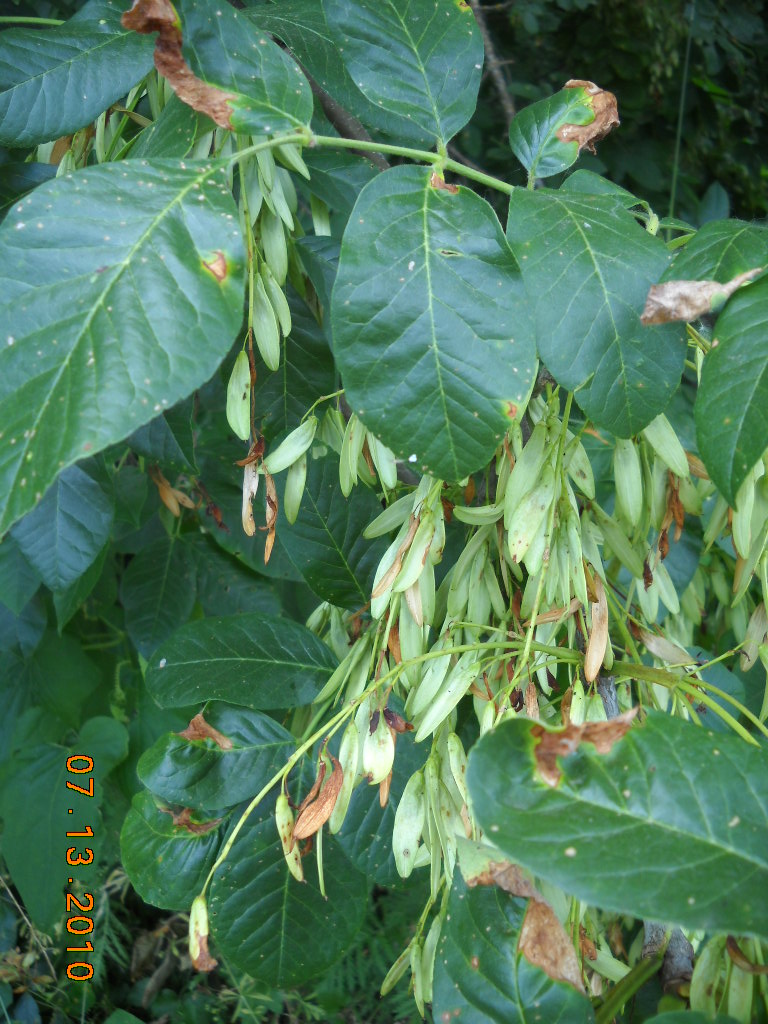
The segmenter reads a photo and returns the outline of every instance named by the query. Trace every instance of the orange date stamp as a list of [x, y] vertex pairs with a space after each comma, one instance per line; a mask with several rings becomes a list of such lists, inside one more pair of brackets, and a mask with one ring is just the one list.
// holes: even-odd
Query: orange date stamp
[[[84, 941], [83, 945], [68, 945], [65, 950], [70, 954], [93, 954], [93, 945], [90, 939], [83, 940], [94, 928], [93, 917], [94, 899], [91, 893], [85, 892], [79, 898], [67, 891], [66, 896], [66, 929], [73, 941]], [[66, 780], [66, 788], [87, 798], [94, 798], [93, 760], [89, 755], [77, 754], [68, 757], [66, 762], [67, 772], [76, 777], [77, 781]], [[94, 859], [93, 849], [87, 847], [69, 846], [66, 852], [66, 863], [71, 869], [91, 865]], [[94, 973], [93, 965], [82, 957], [67, 966], [67, 977], [73, 981], [90, 981]], [[85, 824], [78, 830], [65, 831], [67, 839], [88, 839], [94, 836], [92, 826]], [[79, 806], [66, 809], [68, 814], [74, 815], [80, 811], [82, 803], [73, 799], [73, 803]], [[77, 880], [73, 877], [69, 877], [67, 883], [71, 885]]]

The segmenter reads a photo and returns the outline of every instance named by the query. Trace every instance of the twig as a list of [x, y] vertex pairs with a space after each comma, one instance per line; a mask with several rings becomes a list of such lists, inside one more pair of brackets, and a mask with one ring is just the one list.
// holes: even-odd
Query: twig
[[[367, 142], [371, 142], [371, 137], [358, 119], [343, 107], [324, 90], [308, 73], [304, 67], [304, 72], [310, 84], [313, 93], [319, 101], [327, 118], [342, 136], [350, 139]], [[368, 151], [365, 155], [378, 167], [383, 170], [387, 169], [390, 165], [386, 158], [379, 153]]]
[[495, 87], [499, 98], [508, 128], [515, 115], [515, 106], [507, 86], [506, 80], [502, 71], [502, 65], [497, 54], [486, 22], [484, 9], [481, 5], [480, 0], [469, 0], [483, 39], [487, 69]]

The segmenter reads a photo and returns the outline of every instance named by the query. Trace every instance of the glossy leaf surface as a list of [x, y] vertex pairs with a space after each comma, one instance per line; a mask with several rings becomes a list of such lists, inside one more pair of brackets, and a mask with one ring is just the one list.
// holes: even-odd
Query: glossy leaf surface
[[204, 710], [205, 721], [232, 744], [227, 750], [213, 739], [190, 740], [175, 733], [167, 733], [142, 755], [138, 767], [139, 779], [153, 793], [170, 802], [211, 811], [232, 806], [254, 795], [287, 760], [295, 749], [295, 739], [280, 724], [263, 714], [224, 704], [213, 703]]
[[30, 146], [69, 134], [87, 125], [104, 110], [126, 94], [152, 67], [152, 41], [122, 28], [120, 21], [121, 9], [115, 4], [85, 5], [77, 20], [42, 31], [37, 28], [15, 28], [4, 31], [0, 37], [0, 144], [12, 147]]
[[595, 1019], [590, 1001], [569, 984], [551, 979], [543, 969], [530, 963], [517, 949], [529, 901], [493, 887], [468, 888], [457, 868], [454, 876], [446, 918], [438, 941], [433, 984], [433, 1008], [436, 1020], [456, 1018], [468, 1024], [533, 1024], [544, 1021], [554, 1024], [588, 1024]]
[[126, 626], [129, 635], [139, 651], [147, 657], [180, 626], [185, 622], [191, 613], [195, 602], [195, 566], [189, 550], [175, 538], [162, 537], [143, 548], [131, 561], [123, 577], [121, 587], [121, 600], [125, 610]]
[[181, 12], [184, 53], [195, 73], [206, 82], [232, 94], [230, 122], [233, 129], [243, 132], [274, 134], [308, 124], [312, 114], [313, 101], [309, 84], [296, 63], [242, 12], [234, 9], [228, 4], [212, 5], [205, 0], [182, 0]]
[[278, 986], [293, 986], [323, 974], [354, 941], [361, 926], [367, 900], [367, 884], [363, 875], [356, 871], [333, 838], [326, 834], [323, 838], [323, 862], [327, 900], [318, 891], [314, 857], [304, 858], [305, 884], [300, 883], [289, 874], [282, 852], [273, 813], [274, 803], [272, 798], [260, 806], [240, 833], [225, 864], [215, 875], [211, 888], [209, 912], [212, 933], [217, 947], [228, 962], [259, 981]]
[[150, 793], [143, 791], [135, 796], [122, 828], [120, 842], [122, 863], [135, 889], [145, 901], [169, 910], [187, 911], [194, 897], [200, 890], [215, 859], [222, 840], [223, 825], [206, 831], [196, 832], [174, 826], [172, 814], [157, 807]]
[[733, 295], [715, 324], [714, 337], [717, 341], [705, 358], [700, 388], [694, 409], [698, 445], [709, 474], [730, 504], [734, 505], [739, 487], [764, 451], [768, 437], [768, 278], [763, 278]]
[[5, 443], [0, 447], [0, 531], [31, 508], [63, 467], [124, 437], [209, 378], [229, 347], [241, 321], [244, 252], [235, 207], [221, 168], [206, 164], [161, 161], [107, 164], [45, 183], [15, 206], [0, 228], [3, 342], [0, 348], [0, 415]]
[[521, 413], [533, 382], [536, 362], [532, 329], [521, 275], [491, 207], [471, 191], [460, 188], [457, 193], [431, 186], [429, 169], [403, 165], [383, 173], [363, 189], [345, 232], [331, 310], [335, 354], [350, 405], [368, 428], [399, 456], [414, 462], [414, 467], [446, 479], [458, 479], [486, 464], [514, 415]]
[[646, 722], [633, 728], [606, 753], [598, 756], [592, 743], [581, 742], [573, 754], [556, 759], [563, 776], [554, 788], [538, 774], [536, 724], [520, 719], [506, 723], [481, 739], [469, 755], [468, 784], [479, 822], [492, 841], [511, 858], [556, 885], [601, 908], [718, 932], [768, 936], [768, 907], [762, 895], [768, 882], [768, 854], [764, 840], [768, 816], [768, 793], [762, 781], [768, 766], [764, 749], [747, 745], [740, 737], [711, 732], [660, 713], [649, 713]]
[[296, 623], [259, 614], [245, 614], [237, 616], [213, 618], [185, 625], [151, 658], [146, 675], [147, 689], [162, 707], [183, 706], [211, 699], [221, 700], [259, 710], [288, 707], [311, 702], [337, 665], [332, 652], [312, 633]]
[[103, 490], [99, 483], [78, 465], [70, 467], [59, 476], [40, 502], [13, 530], [13, 538], [45, 584], [53, 591], [64, 590], [82, 576], [98, 556], [110, 535], [114, 514], [114, 499]]
[[535, 311], [538, 352], [546, 367], [563, 387], [576, 390], [575, 398], [587, 416], [622, 438], [637, 433], [665, 408], [678, 385], [685, 357], [684, 333], [679, 324], [645, 328], [639, 321], [649, 287], [660, 279], [670, 261], [662, 240], [645, 232], [629, 213], [619, 210], [610, 199], [542, 190], [534, 192], [518, 189], [511, 198], [507, 234], [520, 264]]
[[326, 21], [352, 79], [371, 102], [412, 121], [432, 139], [446, 143], [465, 125], [474, 112], [484, 56], [482, 39], [470, 7], [447, 0], [337, 0], [322, 0]]

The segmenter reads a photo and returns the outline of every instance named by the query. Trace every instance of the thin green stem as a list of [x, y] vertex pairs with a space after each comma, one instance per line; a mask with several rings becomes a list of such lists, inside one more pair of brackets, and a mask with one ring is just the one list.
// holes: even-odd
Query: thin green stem
[[310, 146], [351, 149], [362, 151], [378, 152], [387, 155], [401, 156], [417, 162], [432, 164], [437, 168], [449, 170], [454, 173], [505, 193], [511, 195], [516, 187], [506, 182], [460, 163], [439, 153], [415, 149], [409, 147], [328, 136], [315, 136], [310, 141]]
[[29, 16], [0, 16], [0, 24], [22, 25], [43, 26], [58, 26], [65, 23], [62, 19], [49, 18]]
[[660, 970], [663, 959], [662, 954], [657, 956], [640, 960], [636, 966], [619, 982], [610, 990], [603, 1003], [596, 1012], [595, 1016], [596, 1024], [610, 1024], [620, 1012], [622, 1008], [635, 993]]
[[314, 402], [305, 413], [302, 418], [302, 422], [307, 419], [308, 416], [311, 415], [315, 408], [321, 403], [343, 395], [346, 389], [342, 388], [327, 395], [323, 395]]

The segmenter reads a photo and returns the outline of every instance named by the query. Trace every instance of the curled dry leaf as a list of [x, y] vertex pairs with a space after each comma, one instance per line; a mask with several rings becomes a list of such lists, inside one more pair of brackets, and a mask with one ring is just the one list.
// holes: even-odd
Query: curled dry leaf
[[266, 526], [261, 529], [266, 529], [268, 533], [266, 540], [264, 554], [264, 563], [268, 564], [274, 544], [276, 533], [276, 526], [278, 511], [278, 498], [274, 479], [268, 471], [264, 468], [264, 472], [266, 487]]
[[699, 281], [674, 280], [651, 286], [641, 318], [642, 323], [647, 326], [678, 321], [691, 321], [717, 309], [737, 290], [750, 282], [764, 271], [766, 267], [756, 267], [738, 275], [728, 282], [722, 283], [713, 280]]
[[565, 728], [556, 732], [549, 732], [541, 726], [534, 726], [531, 731], [537, 742], [534, 752], [536, 767], [540, 776], [547, 785], [554, 787], [560, 782], [561, 773], [556, 761], [558, 757], [565, 757], [575, 752], [582, 742], [592, 743], [599, 754], [608, 753], [616, 742], [622, 738], [629, 729], [639, 708], [633, 708], [610, 720], [602, 722], [587, 722], [581, 725], [570, 724]]
[[259, 477], [256, 464], [252, 462], [246, 465], [244, 469], [242, 513], [242, 523], [243, 529], [247, 536], [254, 536], [256, 532], [256, 527], [253, 515], [252, 507], [252, 503], [257, 493]]
[[124, 27], [142, 34], [158, 33], [155, 45], [154, 63], [159, 73], [165, 77], [179, 98], [190, 107], [207, 115], [217, 124], [228, 129], [232, 129], [230, 101], [236, 99], [235, 95], [206, 84], [195, 76], [182, 55], [182, 35], [177, 14], [170, 0], [135, 0], [131, 9], [122, 15], [122, 23]]
[[595, 602], [591, 604], [592, 628], [585, 653], [584, 668], [585, 679], [589, 682], [594, 681], [603, 662], [608, 641], [608, 607], [603, 585], [599, 575], [595, 574], [593, 579], [596, 598]]
[[192, 963], [195, 969], [202, 972], [209, 972], [215, 968], [218, 962], [210, 954], [208, 948], [208, 937], [209, 931], [207, 907], [204, 896], [197, 896], [193, 902], [190, 914], [189, 927], [189, 950]]
[[529, 900], [518, 943], [518, 950], [529, 962], [545, 971], [554, 980], [567, 982], [581, 992], [585, 992], [577, 956], [573, 945], [552, 908], [536, 888], [527, 872], [509, 861], [488, 861], [476, 874], [465, 876], [468, 887], [480, 885], [487, 886], [494, 885], [511, 894]]
[[340, 792], [343, 780], [343, 771], [339, 762], [333, 755], [329, 755], [333, 766], [332, 774], [321, 790], [320, 786], [325, 774], [325, 763], [321, 762], [316, 781], [307, 797], [302, 803], [293, 830], [293, 840], [305, 839], [315, 834], [330, 817]]
[[595, 154], [595, 143], [601, 141], [614, 128], [619, 126], [620, 122], [618, 115], [617, 101], [615, 95], [598, 87], [594, 82], [583, 80], [569, 80], [563, 88], [581, 88], [588, 94], [594, 115], [594, 120], [588, 125], [564, 124], [556, 133], [561, 142], [568, 143], [577, 141], [579, 153], [585, 148]]
[[182, 737], [191, 741], [209, 739], [213, 740], [222, 750], [227, 751], [233, 749], [233, 744], [231, 740], [208, 723], [200, 712], [191, 719], [187, 728], [177, 734]]
[[195, 970], [206, 973], [211, 971], [218, 965], [218, 961], [210, 955], [208, 948], [208, 935], [199, 937], [197, 955], [192, 958], [192, 963]]
[[524, 694], [524, 704], [526, 713], [529, 718], [536, 720], [540, 719], [540, 712], [536, 690], [535, 686], [530, 682], [526, 687]]
[[400, 664], [402, 660], [398, 623], [394, 622], [391, 627], [387, 639], [387, 646], [396, 664]]
[[150, 477], [157, 487], [160, 499], [176, 518], [181, 516], [180, 506], [190, 509], [197, 508], [196, 504], [187, 494], [171, 485], [157, 465], [148, 470]]

